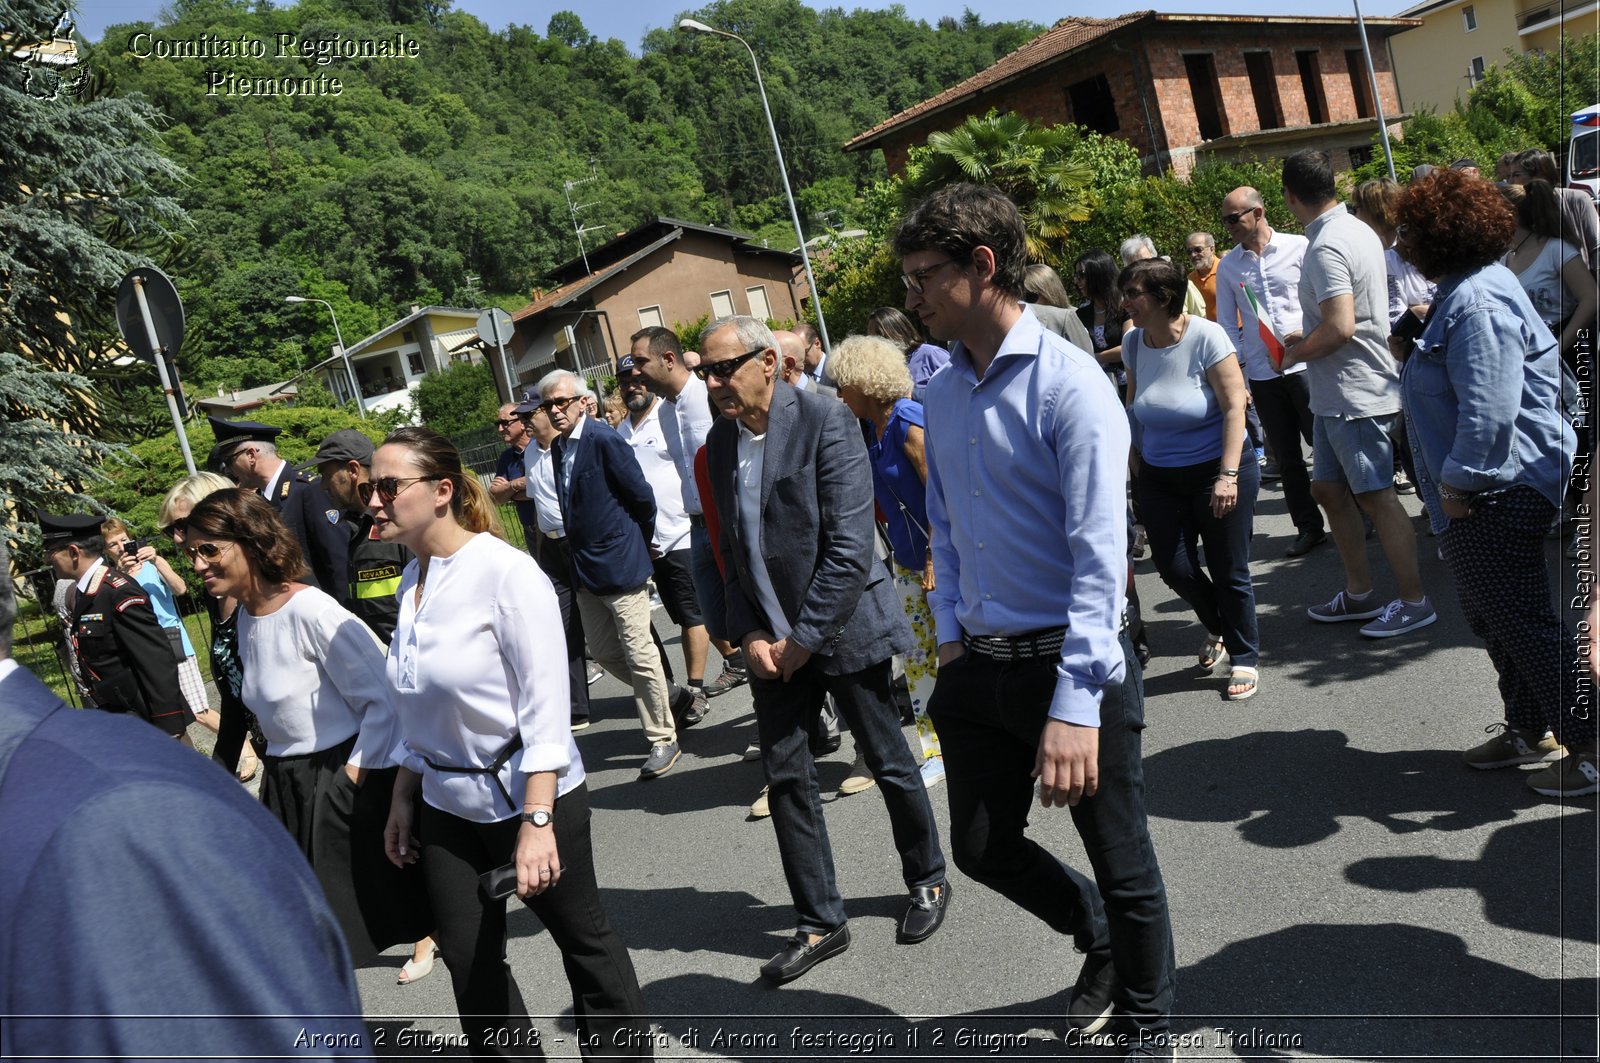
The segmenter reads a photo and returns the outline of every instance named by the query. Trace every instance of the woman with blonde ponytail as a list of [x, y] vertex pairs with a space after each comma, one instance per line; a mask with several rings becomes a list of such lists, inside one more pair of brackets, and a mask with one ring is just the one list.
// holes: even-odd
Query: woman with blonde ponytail
[[[451, 976], [460, 1017], [476, 1059], [526, 1055], [515, 1047], [535, 1043], [521, 996], [505, 959], [506, 895], [514, 891], [550, 931], [571, 985], [581, 1049], [623, 1059], [649, 1054], [650, 1039], [636, 976], [625, 948], [601, 909], [592, 851], [589, 800], [582, 761], [572, 736], [565, 647], [548, 636], [562, 627], [553, 587], [532, 557], [504, 541], [492, 502], [448, 440], [424, 426], [394, 432], [374, 454], [371, 483], [361, 486], [379, 538], [406, 544], [417, 556], [401, 576], [399, 616], [388, 659], [403, 755], [384, 841], [389, 859], [399, 867], [419, 860], [435, 916], [437, 944]], [[413, 797], [420, 784], [422, 801], [413, 824]]]

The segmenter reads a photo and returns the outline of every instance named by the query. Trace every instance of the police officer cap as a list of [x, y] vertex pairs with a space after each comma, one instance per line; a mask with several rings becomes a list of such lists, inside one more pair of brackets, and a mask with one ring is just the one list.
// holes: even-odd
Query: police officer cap
[[541, 405], [542, 399], [536, 388], [531, 387], [524, 390], [519, 404], [515, 407], [513, 412], [520, 414], [531, 413]]
[[208, 417], [216, 439], [216, 444], [212, 449], [208, 458], [207, 466], [221, 472], [236, 446], [253, 441], [273, 442], [283, 430], [278, 427], [251, 421], [233, 421], [212, 416]]
[[58, 547], [92, 538], [101, 534], [100, 529], [104, 518], [98, 515], [77, 513], [62, 515], [53, 515], [41, 511], [37, 514], [44, 544], [48, 547]]
[[376, 448], [368, 436], [356, 429], [341, 429], [330, 434], [321, 443], [315, 456], [300, 468], [312, 469], [326, 462], [346, 462], [354, 460], [369, 468]]

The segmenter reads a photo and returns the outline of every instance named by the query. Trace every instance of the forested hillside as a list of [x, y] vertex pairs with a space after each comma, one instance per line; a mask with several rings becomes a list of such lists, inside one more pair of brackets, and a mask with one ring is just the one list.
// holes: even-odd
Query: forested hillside
[[[161, 262], [179, 283], [189, 313], [184, 369], [192, 390], [271, 383], [327, 355], [334, 332], [318, 306], [283, 304], [285, 294], [308, 294], [334, 303], [347, 342], [368, 334], [410, 303], [519, 306], [546, 271], [579, 253], [563, 184], [593, 178], [572, 191], [593, 244], [654, 214], [664, 214], [758, 233], [786, 246], [793, 240], [747, 54], [734, 42], [661, 30], [650, 33], [637, 58], [619, 41], [595, 39], [573, 13], [557, 13], [546, 25], [492, 32], [474, 16], [416, 0], [306, 0], [283, 9], [227, 0], [186, 0], [173, 5], [170, 23], [114, 25], [88, 57], [98, 94], [144, 94], [167, 119], [162, 148], [189, 173], [177, 193], [191, 220]], [[931, 26], [888, 11], [815, 11], [794, 0], [725, 0], [685, 14], [744, 35], [762, 58], [767, 87], [808, 229], [850, 225], [858, 191], [882, 162], [838, 151], [849, 136], [991, 64], [1038, 31], [1032, 24], [985, 24], [976, 15]], [[242, 94], [258, 78], [312, 84], [314, 91], [292, 95]], [[339, 51], [370, 40], [399, 57], [348, 58]]]

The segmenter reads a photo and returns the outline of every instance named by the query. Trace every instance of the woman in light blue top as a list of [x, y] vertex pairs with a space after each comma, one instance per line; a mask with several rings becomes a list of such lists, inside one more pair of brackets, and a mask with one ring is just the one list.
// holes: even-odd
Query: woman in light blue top
[[1485, 769], [1541, 762], [1568, 748], [1568, 757], [1528, 777], [1529, 787], [1546, 796], [1571, 797], [1600, 791], [1595, 714], [1578, 689], [1578, 644], [1552, 606], [1543, 539], [1562, 501], [1576, 437], [1559, 410], [1560, 368], [1558, 341], [1510, 270], [1496, 261], [1511, 237], [1515, 220], [1494, 186], [1451, 171], [1437, 171], [1406, 189], [1399, 204], [1400, 252], [1437, 285], [1433, 307], [1401, 374], [1403, 407], [1429, 513], [1472, 631], [1483, 639], [1498, 674], [1505, 720], [1488, 726], [1491, 738], [1463, 754], [1468, 766]]
[[867, 336], [886, 338], [900, 349], [912, 381], [910, 397], [920, 404], [928, 381], [948, 363], [950, 355], [945, 348], [924, 342], [921, 333], [904, 312], [894, 307], [882, 307], [872, 312], [867, 319]]
[[[1123, 336], [1121, 359], [1128, 372], [1129, 408], [1134, 440], [1135, 494], [1158, 571], [1165, 582], [1193, 608], [1209, 633], [1198, 663], [1204, 675], [1230, 670], [1226, 698], [1241, 701], [1254, 695], [1258, 684], [1259, 635], [1248, 560], [1254, 508], [1261, 476], [1253, 452], [1245, 452], [1245, 388], [1242, 371], [1226, 333], [1219, 325], [1183, 312], [1188, 280], [1175, 265], [1160, 259], [1147, 259], [1124, 268], [1117, 282], [1133, 327]], [[1203, 543], [1208, 574], [1201, 569], [1198, 554]]]

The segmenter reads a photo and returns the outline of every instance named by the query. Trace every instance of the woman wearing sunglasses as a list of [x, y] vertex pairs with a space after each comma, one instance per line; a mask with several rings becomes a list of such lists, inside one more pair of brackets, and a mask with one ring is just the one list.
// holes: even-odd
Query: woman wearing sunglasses
[[[241, 699], [242, 672], [239, 666], [236, 634], [237, 602], [231, 598], [205, 594], [200, 597], [207, 610], [212, 634], [210, 650], [211, 667], [220, 698], [220, 723], [213, 759], [244, 782], [253, 781], [260, 769], [258, 750], [266, 746], [257, 721]], [[186, 543], [187, 519], [194, 506], [210, 494], [233, 488], [231, 481], [216, 473], [202, 471], [182, 479], [167, 492], [157, 513], [160, 532], [182, 549]]]
[[381, 834], [393, 785], [394, 714], [382, 649], [369, 628], [324, 592], [298, 581], [307, 572], [299, 542], [269, 502], [253, 491], [229, 489], [207, 496], [187, 517], [185, 550], [209, 593], [238, 600], [238, 641], [244, 703], [255, 713], [267, 740], [262, 800], [287, 828], [309, 860], [342, 927], [356, 967], [366, 964], [382, 949], [426, 937], [430, 921], [417, 876], [401, 874], [385, 860]]
[[[1122, 339], [1134, 443], [1134, 491], [1157, 569], [1163, 580], [1191, 606], [1209, 633], [1197, 663], [1205, 676], [1229, 670], [1226, 698], [1234, 702], [1254, 696], [1258, 683], [1259, 636], [1249, 562], [1254, 507], [1260, 483], [1260, 469], [1245, 441], [1245, 383], [1232, 343], [1219, 324], [1183, 312], [1188, 280], [1178, 267], [1158, 258], [1129, 264], [1119, 276], [1119, 288], [1133, 326]], [[1203, 543], [1209, 576], [1200, 568], [1199, 551]]]
[[[417, 556], [401, 576], [399, 616], [388, 663], [403, 752], [384, 842], [396, 867], [418, 861], [435, 915], [435, 937], [451, 977], [458, 1010], [475, 1058], [524, 1057], [531, 1029], [519, 989], [505, 959], [506, 895], [513, 890], [549, 930], [569, 980], [582, 1053], [624, 1058], [650, 1054], [648, 1026], [632, 961], [601, 907], [592, 852], [589, 799], [584, 770], [571, 730], [568, 666], [559, 611], [552, 585], [532, 557], [503, 541], [491, 500], [448, 440], [424, 426], [394, 432], [373, 456], [373, 480], [363, 490], [379, 537], [408, 546]], [[412, 806], [420, 785], [420, 809]]]

